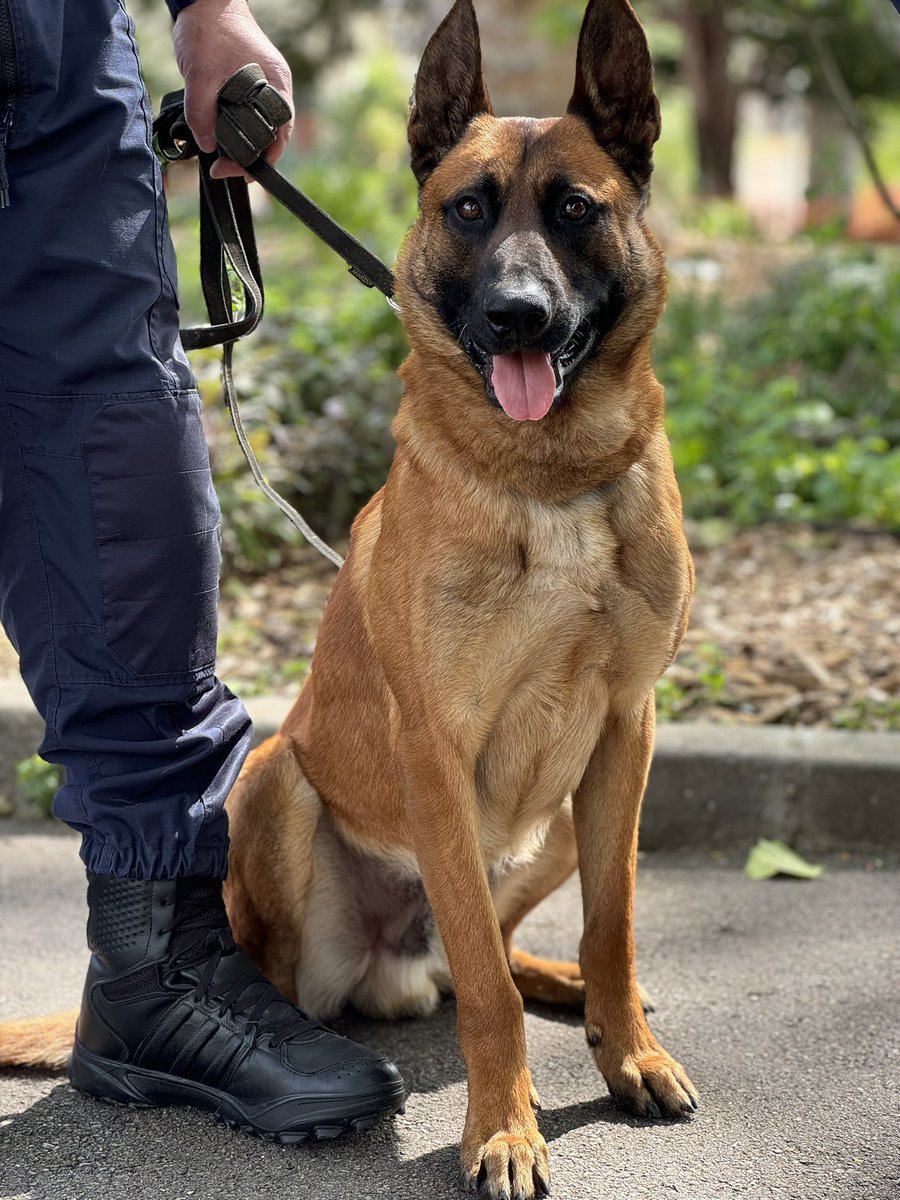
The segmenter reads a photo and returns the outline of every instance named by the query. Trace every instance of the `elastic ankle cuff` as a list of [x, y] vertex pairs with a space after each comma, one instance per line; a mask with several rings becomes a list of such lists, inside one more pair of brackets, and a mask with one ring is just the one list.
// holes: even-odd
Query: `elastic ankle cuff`
[[227, 872], [228, 843], [194, 847], [191, 854], [173, 847], [165, 853], [162, 849], [136, 845], [121, 846], [86, 835], [82, 841], [81, 857], [87, 868], [93, 874], [148, 880], [174, 879], [189, 876], [207, 876], [223, 880]]

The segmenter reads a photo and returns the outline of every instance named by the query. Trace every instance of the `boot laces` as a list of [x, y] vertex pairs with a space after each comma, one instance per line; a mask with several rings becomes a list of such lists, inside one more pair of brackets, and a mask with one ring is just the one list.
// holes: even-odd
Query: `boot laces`
[[[228, 1012], [249, 1028], [255, 1042], [268, 1038], [275, 1049], [291, 1038], [323, 1027], [292, 1004], [259, 970], [233, 938], [220, 896], [208, 893], [191, 895], [178, 902], [173, 926], [172, 965], [203, 965], [193, 992], [194, 1002], [215, 1004], [217, 1017], [223, 1018]], [[246, 968], [225, 985], [215, 985], [215, 975], [224, 956], [241, 955]]]

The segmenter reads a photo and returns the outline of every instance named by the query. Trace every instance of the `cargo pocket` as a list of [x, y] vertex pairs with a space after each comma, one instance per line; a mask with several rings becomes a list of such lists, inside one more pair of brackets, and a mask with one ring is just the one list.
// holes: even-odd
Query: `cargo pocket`
[[212, 484], [197, 395], [193, 393], [147, 395], [104, 405], [82, 443], [89, 476], [100, 564], [103, 620], [108, 648], [139, 678], [186, 676], [213, 669], [215, 657], [217, 622], [217, 587], [220, 562], [219, 508]]

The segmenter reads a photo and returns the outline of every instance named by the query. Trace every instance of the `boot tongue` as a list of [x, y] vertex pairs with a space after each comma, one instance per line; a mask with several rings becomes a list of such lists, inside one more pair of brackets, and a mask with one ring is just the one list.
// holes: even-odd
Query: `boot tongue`
[[529, 350], [493, 356], [491, 381], [496, 398], [507, 415], [516, 420], [539, 420], [545, 416], [552, 405], [556, 388], [555, 374], [549, 355]]
[[222, 897], [222, 886], [220, 880], [204, 877], [191, 877], [178, 880], [177, 886], [170, 954], [174, 957], [187, 960], [204, 957], [206, 953], [205, 946], [207, 935], [218, 930], [230, 931]]
[[297, 1009], [259, 970], [249, 957], [234, 943], [223, 900], [221, 881], [213, 878], [192, 877], [178, 880], [170, 952], [172, 958], [180, 958], [185, 966], [198, 968], [201, 973], [216, 949], [220, 952], [213, 974], [207, 981], [208, 990], [218, 999], [227, 998], [228, 1004], [236, 1014], [249, 1017], [263, 1031], [281, 1037], [316, 1034], [320, 1026]]

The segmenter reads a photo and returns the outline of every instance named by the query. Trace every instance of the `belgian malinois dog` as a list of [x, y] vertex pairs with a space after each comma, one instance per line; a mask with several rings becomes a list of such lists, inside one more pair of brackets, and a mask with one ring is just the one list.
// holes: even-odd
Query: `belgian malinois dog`
[[[404, 242], [397, 269], [397, 294], [412, 350], [400, 373], [406, 390], [393, 427], [398, 448], [385, 486], [362, 511], [324, 614], [310, 676], [280, 732], [251, 755], [229, 801], [232, 847], [226, 895], [235, 935], [279, 987], [315, 1016], [332, 1017], [348, 1003], [378, 1017], [430, 1013], [444, 990], [456, 992], [460, 1043], [468, 1071], [468, 1112], [461, 1146], [462, 1182], [495, 1200], [548, 1194], [550, 1176], [525, 1049], [522, 996], [583, 1006], [588, 1045], [614, 1099], [632, 1115], [680, 1117], [698, 1106], [692, 1081], [648, 1029], [635, 972], [633, 909], [638, 820], [654, 738], [654, 684], [676, 654], [687, 620], [693, 577], [663, 418], [663, 390], [651, 371], [651, 338], [666, 296], [663, 255], [643, 220], [660, 118], [646, 38], [628, 0], [590, 0], [581, 30], [574, 93], [562, 119], [494, 118], [483, 78], [477, 23], [471, 0], [458, 0], [427, 46], [417, 77], [409, 122], [412, 167], [420, 187], [420, 216]], [[534, 958], [512, 945], [516, 926], [579, 865], [585, 915], [579, 964]]]
[[[647, 1027], [636, 979], [632, 921], [638, 818], [652, 749], [655, 682], [673, 659], [686, 627], [693, 575], [649, 347], [666, 295], [663, 256], [643, 218], [660, 120], [646, 38], [628, 0], [590, 0], [581, 32], [574, 94], [562, 120], [496, 119], [483, 78], [477, 24], [471, 0], [458, 0], [427, 46], [417, 77], [409, 125], [412, 167], [420, 187], [420, 214], [398, 258], [396, 292], [413, 351], [400, 371], [406, 391], [393, 427], [398, 448], [386, 485], [356, 519], [347, 560], [328, 600], [309, 678], [279, 734], [253, 753], [229, 801], [233, 845], [226, 896], [236, 936], [281, 988], [318, 1016], [334, 1016], [348, 1003], [376, 1016], [429, 1013], [451, 986], [457, 997], [459, 1037], [468, 1072], [468, 1113], [462, 1141], [463, 1183], [492, 1197], [530, 1197], [548, 1191], [547, 1146], [539, 1133], [525, 1048], [522, 996], [584, 1004], [588, 1044], [614, 1098], [634, 1115], [677, 1117], [696, 1108], [695, 1088]], [[514, 930], [525, 914], [568, 877], [579, 864], [585, 913], [580, 965], [533, 958], [512, 946]]]

